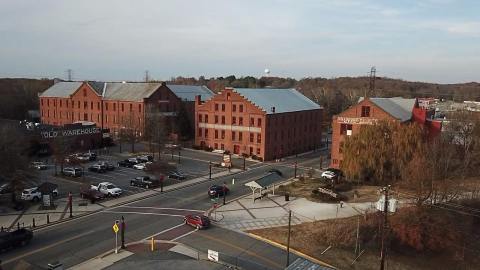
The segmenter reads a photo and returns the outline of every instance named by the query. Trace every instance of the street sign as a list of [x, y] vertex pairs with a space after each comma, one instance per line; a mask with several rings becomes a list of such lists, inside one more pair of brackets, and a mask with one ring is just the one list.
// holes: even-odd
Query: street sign
[[112, 227], [113, 231], [117, 234], [119, 230], [119, 227], [117, 223], [115, 223]]
[[212, 261], [218, 262], [219, 260], [219, 255], [217, 251], [214, 251], [209, 249], [208, 252], [207, 258]]

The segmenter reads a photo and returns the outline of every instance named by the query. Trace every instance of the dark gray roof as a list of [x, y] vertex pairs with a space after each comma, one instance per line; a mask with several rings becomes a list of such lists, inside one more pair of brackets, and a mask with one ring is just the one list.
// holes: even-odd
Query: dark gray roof
[[262, 88], [234, 88], [234, 91], [238, 93], [259, 107], [268, 114], [272, 114], [272, 107], [275, 107], [275, 113], [281, 113], [299, 111], [321, 109], [319, 105], [294, 89], [284, 89]]
[[106, 82], [89, 81], [88, 82], [88, 83], [90, 86], [97, 94], [102, 95], [105, 83]]
[[142, 82], [144, 83], [128, 82], [124, 83], [120, 82], [116, 82], [110, 83], [106, 83], [104, 94], [104, 100], [112, 100], [135, 101], [141, 101], [145, 98], [150, 97], [161, 85], [161, 83], [150, 83]]
[[193, 101], [195, 100], [195, 96], [200, 95], [202, 100], [206, 100], [212, 97], [214, 94], [211, 90], [204, 86], [182, 85], [167, 84], [167, 87], [179, 98], [184, 101]]
[[[369, 98], [371, 101], [383, 110], [402, 122], [409, 121], [412, 117], [414, 107], [416, 103], [416, 99], [407, 99], [399, 97], [395, 97], [391, 98]], [[363, 97], [359, 98], [359, 102], [363, 100]]]
[[68, 97], [76, 91], [77, 91], [82, 84], [82, 82], [65, 82], [61, 81], [61, 82], [56, 83], [46, 90], [40, 94], [40, 97]]
[[249, 186], [260, 188], [264, 188], [269, 186], [281, 180], [283, 180], [283, 177], [279, 175], [279, 174], [275, 172], [270, 172], [272, 173], [268, 173], [265, 175], [256, 180], [249, 182], [244, 185]]

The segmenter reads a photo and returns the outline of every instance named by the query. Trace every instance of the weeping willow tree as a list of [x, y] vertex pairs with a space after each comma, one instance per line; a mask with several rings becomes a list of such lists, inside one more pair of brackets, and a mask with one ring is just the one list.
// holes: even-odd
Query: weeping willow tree
[[362, 126], [359, 133], [351, 136], [347, 137], [342, 147], [343, 159], [341, 167], [349, 179], [355, 179], [377, 184], [387, 184], [395, 181], [401, 177], [401, 173], [405, 168], [416, 152], [423, 147], [425, 137], [423, 131], [418, 125], [413, 123], [401, 124], [399, 122], [385, 121], [380, 121], [375, 124]]

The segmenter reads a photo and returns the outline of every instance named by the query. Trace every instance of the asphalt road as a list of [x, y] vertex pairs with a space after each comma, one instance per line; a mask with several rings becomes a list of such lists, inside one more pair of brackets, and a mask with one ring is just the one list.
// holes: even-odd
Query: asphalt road
[[[67, 268], [99, 255], [114, 248], [114, 235], [111, 228], [115, 220], [119, 219], [123, 215], [127, 223], [126, 242], [135, 242], [176, 226], [183, 222], [183, 214], [182, 209], [205, 210], [211, 207], [212, 202], [207, 195], [207, 189], [212, 183], [221, 184], [226, 181], [231, 191], [226, 200], [251, 192], [243, 184], [260, 176], [273, 167], [279, 168], [287, 178], [293, 175], [293, 168], [288, 165], [291, 161], [287, 159], [286, 164], [252, 163], [248, 170], [233, 176], [225, 176], [206, 182], [165, 193], [118, 207], [109, 208], [74, 220], [35, 231], [35, 237], [29, 245], [0, 255], [5, 269], [11, 269], [16, 261], [23, 260], [42, 267], [54, 261], [60, 261]], [[269, 263], [284, 255], [284, 251], [238, 233], [230, 231], [225, 234], [221, 228], [214, 227], [206, 231], [195, 232], [186, 237], [192, 237], [199, 236], [201, 240], [192, 240], [196, 248], [206, 251], [211, 244], [215, 242], [215, 248], [222, 252], [232, 252], [232, 255], [264, 265], [266, 264], [273, 269], [280, 269], [281, 262], [276, 264]], [[173, 208], [181, 211], [174, 214], [158, 213], [166, 208]], [[254, 252], [245, 252], [253, 247], [257, 247]], [[235, 176], [235, 185], [231, 186], [231, 180]], [[209, 235], [210, 237], [202, 237], [200, 235]]]

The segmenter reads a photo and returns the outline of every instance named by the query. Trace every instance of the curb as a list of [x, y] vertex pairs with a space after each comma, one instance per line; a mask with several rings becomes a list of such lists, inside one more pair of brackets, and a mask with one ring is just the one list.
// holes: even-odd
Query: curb
[[[311, 261], [317, 264], [328, 267], [332, 269], [339, 269], [334, 266], [327, 263], [319, 260], [311, 256], [292, 248], [290, 248], [290, 252], [298, 256]], [[252, 233], [246, 233], [251, 237], [282, 249], [285, 250], [288, 248], [282, 244], [279, 243], [260, 236]]]

